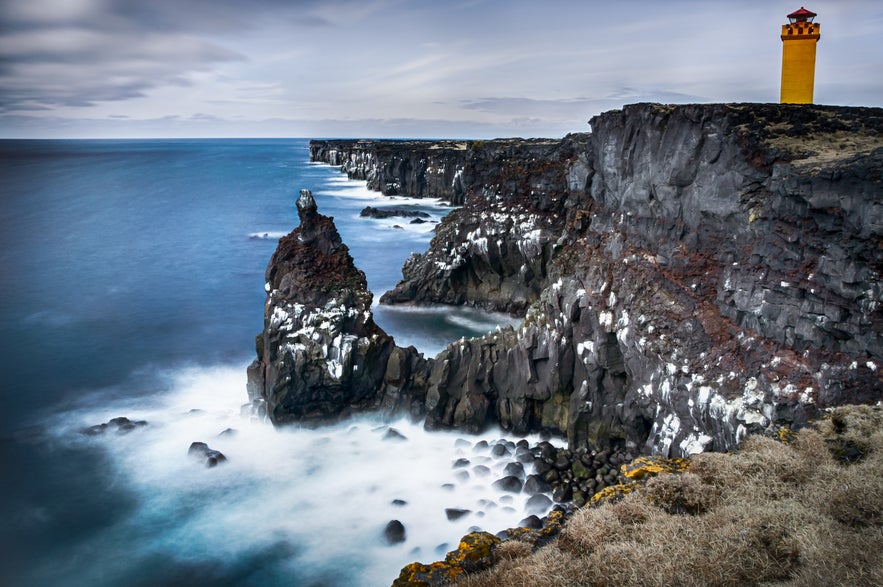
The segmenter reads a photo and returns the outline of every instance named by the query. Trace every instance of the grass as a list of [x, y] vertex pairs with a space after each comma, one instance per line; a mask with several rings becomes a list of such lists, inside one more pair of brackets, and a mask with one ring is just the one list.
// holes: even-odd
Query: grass
[[660, 475], [615, 503], [581, 509], [570, 519], [557, 541], [535, 551], [523, 545], [502, 543], [496, 550], [497, 565], [487, 571], [464, 576], [455, 585], [471, 587], [620, 586], [718, 586], [741, 585], [782, 586], [883, 585], [883, 408], [876, 406], [851, 406], [839, 408], [813, 428], [781, 436], [788, 442], [766, 437], [749, 437], [738, 452], [730, 454], [709, 453], [693, 456], [685, 473]]

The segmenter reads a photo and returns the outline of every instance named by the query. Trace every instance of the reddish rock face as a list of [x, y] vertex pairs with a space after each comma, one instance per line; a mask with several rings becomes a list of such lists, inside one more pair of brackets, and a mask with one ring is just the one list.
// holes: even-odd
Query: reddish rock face
[[[559, 141], [502, 140], [470, 143], [456, 178], [465, 204], [442, 222], [428, 252], [407, 261], [403, 282], [382, 298], [386, 302], [434, 302], [466, 304], [527, 315], [521, 327], [450, 345], [430, 366], [424, 405], [427, 426], [478, 429], [495, 422], [517, 433], [545, 429], [566, 433], [573, 446], [619, 445], [669, 455], [734, 448], [744, 433], [804, 422], [829, 405], [880, 401], [883, 388], [883, 178], [883, 109], [761, 104], [666, 106], [640, 103], [592, 118], [592, 135], [570, 135]], [[432, 146], [385, 142], [383, 151], [335, 145], [348, 162], [370, 161], [370, 170], [392, 169]]]
[[356, 268], [346, 246], [342, 243], [332, 218], [319, 214], [310, 190], [302, 190], [297, 204], [301, 225], [280, 241], [266, 272], [268, 294], [265, 309], [265, 327], [256, 342], [258, 356], [248, 370], [248, 390], [253, 406], [275, 423], [333, 421], [354, 411], [380, 409], [411, 409], [411, 403], [422, 406], [423, 396], [410, 382], [410, 372], [425, 363], [414, 349], [399, 349], [388, 335], [374, 323], [370, 308], [372, 299], [364, 274]]

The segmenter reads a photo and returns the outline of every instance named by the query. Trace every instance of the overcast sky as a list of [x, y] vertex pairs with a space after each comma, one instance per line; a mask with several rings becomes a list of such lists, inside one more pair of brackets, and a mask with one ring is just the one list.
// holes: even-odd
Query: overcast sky
[[[778, 102], [781, 58], [780, 26], [802, 0], [530, 0], [0, 0], [0, 137], [201, 137], [226, 136], [331, 137], [454, 137], [559, 136], [588, 130], [587, 120], [595, 114], [633, 102]], [[883, 0], [823, 0], [806, 7], [818, 13], [822, 36], [818, 46], [815, 98], [817, 103], [883, 106]]]

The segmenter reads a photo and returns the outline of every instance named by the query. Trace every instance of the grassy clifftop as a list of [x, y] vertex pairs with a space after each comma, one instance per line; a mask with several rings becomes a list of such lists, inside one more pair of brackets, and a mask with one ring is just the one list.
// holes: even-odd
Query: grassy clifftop
[[813, 427], [780, 438], [749, 437], [737, 453], [706, 453], [692, 457], [685, 473], [660, 475], [618, 502], [580, 510], [570, 520], [558, 540], [538, 550], [512, 539], [496, 548], [497, 565], [491, 570], [465, 577], [456, 585], [472, 587], [530, 586], [775, 585], [801, 586], [824, 585], [882, 585], [883, 577], [883, 409], [879, 406], [844, 406]]

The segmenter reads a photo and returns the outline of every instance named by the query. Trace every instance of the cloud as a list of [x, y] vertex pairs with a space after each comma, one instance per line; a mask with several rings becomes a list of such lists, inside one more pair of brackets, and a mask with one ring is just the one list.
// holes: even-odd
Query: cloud
[[[590, 116], [632, 102], [770, 101], [778, 97], [780, 46], [777, 29], [788, 9], [775, 9], [763, 0], [747, 0], [735, 9], [721, 1], [673, 0], [663, 9], [647, 0], [613, 4], [592, 0], [553, 0], [540, 4], [530, 0], [453, 0], [443, 3], [418, 0], [125, 0], [0, 0], [0, 115], [0, 134], [21, 133], [26, 120], [43, 137], [55, 123], [59, 136], [95, 136], [91, 129], [104, 129], [109, 136], [160, 136], [162, 120], [175, 120], [164, 132], [197, 136], [281, 136], [455, 136], [555, 136], [584, 129]], [[846, 0], [826, 9], [816, 75], [817, 99], [823, 102], [880, 105], [881, 77], [876, 75], [882, 47], [873, 32], [883, 16], [877, 0]], [[719, 18], [723, 5], [728, 8], [726, 26]]]
[[[290, 25], [310, 28], [334, 26], [334, 18], [345, 20], [372, 11], [378, 2], [359, 3], [354, 0], [253, 0], [247, 3], [236, 0], [152, 0], [148, 2], [121, 0], [29, 0], [25, 2], [3, 2], [0, 8], [0, 84], [5, 89], [0, 98], [0, 111], [9, 112], [55, 107], [87, 107], [100, 102], [119, 101], [145, 97], [154, 88], [169, 85], [186, 86], [193, 73], [213, 71], [221, 64], [247, 60], [247, 56], [232, 47], [237, 34], [280, 20]], [[222, 37], [211, 33], [227, 33]]]
[[244, 59], [243, 55], [202, 39], [176, 32], [143, 31], [136, 35], [126, 26], [114, 27], [99, 19], [83, 26], [72, 24], [79, 19], [75, 17], [63, 24], [33, 20], [27, 26], [22, 22], [21, 13], [6, 16], [6, 22], [17, 22], [17, 29], [6, 27], [0, 38], [0, 83], [5, 90], [0, 98], [0, 108], [4, 111], [29, 110], [41, 107], [63, 106], [74, 107], [89, 106], [101, 101], [115, 101], [143, 97], [150, 89], [163, 84], [186, 85], [188, 73], [210, 70], [214, 64]]
[[551, 117], [571, 116], [585, 111], [592, 104], [592, 100], [584, 98], [548, 99], [537, 99], [510, 97], [489, 97], [479, 99], [463, 101], [462, 105], [463, 109], [522, 117], [536, 116]]
[[533, 118], [551, 120], [566, 120], [581, 119], [591, 112], [596, 112], [600, 108], [618, 107], [623, 104], [637, 102], [688, 103], [709, 101], [703, 97], [677, 92], [653, 88], [638, 89], [630, 87], [621, 87], [602, 97], [591, 98], [581, 97], [553, 99], [537, 99], [514, 97], [490, 97], [463, 101], [461, 105], [464, 109], [510, 116], [517, 118]]
[[346, 119], [268, 118], [256, 120], [240, 120], [205, 114], [182, 116], [172, 115], [143, 119], [114, 117], [98, 118], [42, 117], [0, 114], [0, 128], [4, 129], [4, 138], [36, 138], [41, 137], [64, 138], [166, 138], [221, 137], [390, 138], [456, 138], [487, 139], [516, 136], [531, 136], [560, 137], [571, 132], [585, 132], [589, 130], [584, 120], [572, 125], [550, 126], [548, 120], [528, 117], [512, 118], [499, 122], [463, 119], [417, 118], [358, 118]]

